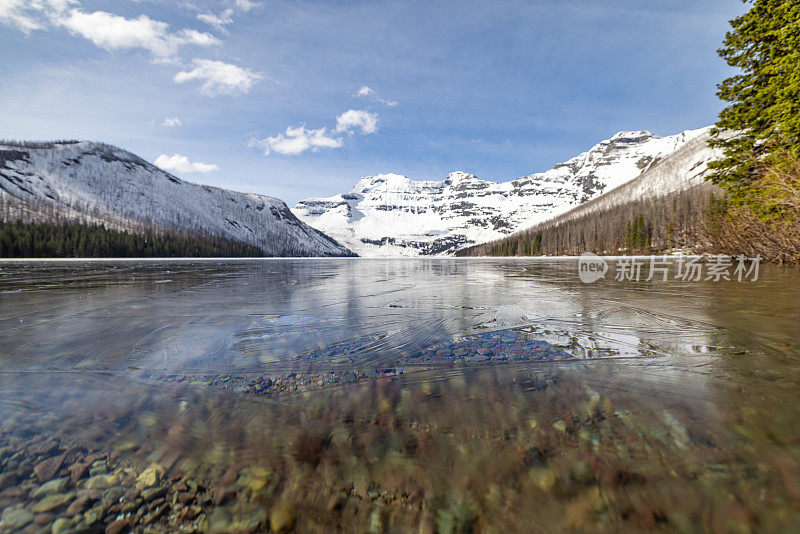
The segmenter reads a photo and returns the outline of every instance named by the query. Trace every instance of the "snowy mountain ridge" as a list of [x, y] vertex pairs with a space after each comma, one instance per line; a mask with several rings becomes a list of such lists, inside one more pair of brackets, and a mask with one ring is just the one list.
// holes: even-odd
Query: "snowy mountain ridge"
[[711, 148], [708, 143], [711, 139], [710, 129], [704, 129], [701, 133], [683, 145], [668, 157], [654, 164], [635, 178], [607, 192], [556, 217], [552, 221], [564, 222], [576, 219], [585, 215], [602, 211], [626, 204], [632, 201], [657, 198], [701, 186], [715, 188], [706, 178], [710, 173], [709, 164], [724, 156], [720, 148]]
[[17, 206], [35, 206], [36, 216], [101, 223], [113, 229], [127, 230], [151, 227], [166, 230], [185, 231], [228, 238], [260, 247], [268, 256], [331, 256], [352, 255], [350, 251], [319, 231], [298, 220], [283, 201], [269, 196], [242, 193], [186, 182], [124, 150], [100, 143], [70, 141], [43, 143], [0, 143], [0, 199], [7, 211]]
[[647, 131], [620, 132], [583, 153], [542, 173], [537, 173], [500, 183], [480, 179], [469, 173], [452, 172], [442, 181], [419, 181], [395, 174], [383, 174], [361, 178], [349, 192], [326, 198], [310, 199], [300, 202], [292, 210], [298, 218], [329, 235], [361, 256], [408, 256], [452, 253], [465, 246], [494, 240], [563, 213], [632, 180], [691, 141], [707, 133], [708, 127], [660, 138]]

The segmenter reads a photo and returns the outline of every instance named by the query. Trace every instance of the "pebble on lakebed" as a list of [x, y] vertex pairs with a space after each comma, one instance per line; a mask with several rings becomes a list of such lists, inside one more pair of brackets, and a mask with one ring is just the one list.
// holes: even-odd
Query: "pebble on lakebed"
[[[213, 500], [210, 491], [202, 484], [185, 475], [173, 475], [167, 480], [163, 466], [154, 463], [140, 471], [111, 454], [41, 436], [36, 440], [14, 437], [12, 428], [4, 424], [4, 434], [0, 442], [0, 464], [6, 476], [13, 469], [13, 477], [3, 477], [7, 482], [0, 492], [0, 532], [44, 532], [59, 533], [96, 532], [119, 533], [145, 529], [155, 532], [171, 532], [178, 528], [185, 531], [201, 531], [205, 508]], [[58, 458], [58, 468], [46, 471], [33, 468], [52, 459]], [[89, 466], [104, 467], [96, 470], [91, 477]]]
[[[500, 330], [491, 332], [472, 334], [463, 338], [437, 343], [416, 351], [406, 353], [395, 359], [401, 366], [387, 368], [341, 369], [342, 365], [359, 366], [353, 355], [376, 340], [368, 336], [308, 352], [288, 358], [287, 362], [298, 366], [298, 371], [251, 372], [244, 374], [172, 374], [147, 376], [158, 380], [177, 383], [207, 386], [265, 397], [279, 397], [297, 394], [384, 377], [390, 377], [416, 370], [442, 366], [459, 366], [503, 364], [535, 362], [564, 361], [574, 359], [573, 355], [563, 349], [540, 340], [530, 338], [528, 333], [511, 330]], [[329, 370], [301, 370], [307, 363], [322, 367], [335, 361], [337, 365]]]
[[[570, 365], [551, 363], [544, 365], [464, 365], [469, 372], [444, 373], [435, 366], [411, 375], [423, 365], [353, 372], [359, 387], [332, 387], [315, 395], [291, 396], [346, 383], [344, 371], [263, 376], [171, 377], [171, 395], [142, 396], [135, 404], [110, 409], [84, 429], [93, 437], [82, 441], [53, 437], [53, 426], [31, 420], [0, 422], [0, 532], [186, 532], [427, 531], [431, 532], [514, 531], [521, 525], [536, 525], [545, 530], [665, 531], [774, 531], [795, 517], [792, 503], [773, 490], [768, 501], [759, 498], [780, 476], [765, 456], [759, 469], [742, 470], [746, 451], [717, 439], [719, 432], [684, 408], [631, 394], [598, 368], [587, 385], [586, 373], [570, 376]], [[441, 344], [418, 358], [466, 358], [471, 356], [515, 358], [514, 350], [488, 345], [488, 335], [479, 350]], [[97, 447], [96, 427], [109, 421], [116, 439]], [[241, 394], [289, 397], [278, 402], [263, 402]], [[70, 423], [57, 431], [81, 435], [80, 425]]]

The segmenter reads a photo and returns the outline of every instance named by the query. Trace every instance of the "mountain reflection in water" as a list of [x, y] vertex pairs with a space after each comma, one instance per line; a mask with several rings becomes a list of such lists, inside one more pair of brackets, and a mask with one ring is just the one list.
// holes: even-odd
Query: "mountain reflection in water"
[[736, 531], [800, 528], [800, 417], [797, 410], [800, 301], [799, 271], [765, 265], [758, 282], [579, 282], [575, 263], [568, 259], [317, 260], [61, 262], [3, 263], [0, 275], [0, 503], [3, 531], [78, 530], [113, 525], [124, 529], [231, 531], [294, 530], [493, 532], [535, 525], [540, 529]]

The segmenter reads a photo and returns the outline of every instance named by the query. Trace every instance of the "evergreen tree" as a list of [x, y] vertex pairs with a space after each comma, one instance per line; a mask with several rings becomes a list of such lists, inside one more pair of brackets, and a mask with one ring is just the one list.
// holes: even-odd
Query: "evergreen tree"
[[788, 159], [800, 157], [800, 3], [796, 0], [744, 0], [754, 5], [749, 12], [731, 21], [731, 27], [718, 53], [728, 64], [742, 71], [719, 84], [718, 97], [731, 104], [721, 112], [713, 134], [711, 145], [723, 148], [724, 157], [711, 165], [714, 172], [710, 178], [715, 183], [727, 189], [735, 204], [757, 204], [764, 191], [756, 183], [767, 167], [781, 164]]
[[157, 233], [149, 232], [141, 235], [107, 229], [102, 225], [51, 223], [24, 223], [19, 219], [13, 223], [0, 221], [0, 257], [9, 258], [54, 257], [171, 257], [182, 256], [205, 257], [257, 257], [265, 255], [260, 248], [230, 239], [184, 233]]

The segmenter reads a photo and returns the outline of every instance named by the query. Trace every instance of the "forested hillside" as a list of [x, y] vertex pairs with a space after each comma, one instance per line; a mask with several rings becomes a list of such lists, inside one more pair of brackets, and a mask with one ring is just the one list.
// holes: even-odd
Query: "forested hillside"
[[697, 185], [688, 190], [676, 192], [663, 197], [634, 200], [627, 203], [575, 216], [569, 213], [504, 239], [468, 248], [458, 252], [457, 256], [576, 255], [586, 252], [594, 252], [598, 254], [626, 254], [657, 253], [677, 248], [698, 250], [708, 247], [710, 243], [705, 221], [709, 204], [714, 202], [714, 188], [708, 185]]
[[127, 151], [102, 143], [67, 141], [41, 142], [0, 141], [0, 215], [5, 222], [74, 223], [103, 226], [108, 229], [138, 234], [204, 237], [249, 245], [269, 256], [347, 256], [353, 253], [327, 236], [300, 221], [281, 200], [265, 195], [242, 193], [220, 188], [195, 184], [182, 180]]
[[563, 214], [504, 239], [458, 251], [458, 255], [573, 255], [588, 252], [611, 254], [658, 252], [677, 248], [698, 250], [709, 246], [705, 225], [706, 209], [712, 198], [721, 196], [723, 191], [706, 180], [710, 163], [719, 157], [719, 152], [708, 146], [709, 135], [707, 131], [656, 164], [633, 180]]
[[263, 257], [263, 251], [254, 246], [219, 237], [171, 233], [132, 233], [107, 229], [103, 225], [74, 223], [8, 223], [0, 221], [0, 258], [56, 258], [73, 257], [77, 258], [126, 257]]
[[89, 210], [66, 211], [35, 200], [26, 200], [0, 194], [0, 258], [85, 257], [89, 258], [110, 257], [262, 257], [266, 255], [262, 248], [222, 236], [159, 228], [141, 221], [111, 219], [108, 225], [109, 219]]
[[[516, 255], [600, 253], [650, 253], [678, 248], [735, 255], [761, 256], [768, 261], [779, 263], [800, 263], [800, 25], [800, 2], [785, 0], [754, 0], [750, 12], [732, 21], [719, 55], [731, 66], [741, 71], [719, 84], [718, 96], [728, 104], [706, 142], [713, 150], [713, 159], [705, 158], [703, 173], [680, 165], [670, 168], [661, 167], [663, 177], [672, 182], [672, 192], [664, 196], [650, 196], [649, 191], [661, 188], [645, 173], [633, 182], [641, 187], [620, 193], [627, 185], [554, 219], [504, 239], [460, 251], [459, 255]], [[687, 187], [680, 185], [701, 176], [712, 183]]]

